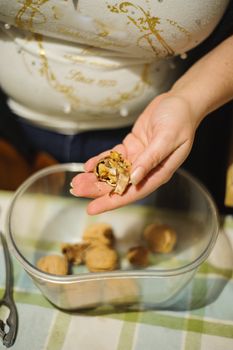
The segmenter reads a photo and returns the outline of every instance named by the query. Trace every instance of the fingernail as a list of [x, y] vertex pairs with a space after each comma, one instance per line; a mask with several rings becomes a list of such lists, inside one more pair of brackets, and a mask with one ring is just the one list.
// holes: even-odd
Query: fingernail
[[131, 175], [131, 177], [130, 178], [133, 185], [136, 185], [143, 179], [144, 175], [144, 171], [143, 167], [140, 166], [136, 168]]
[[70, 182], [70, 187], [73, 188], [73, 184], [74, 183]]
[[69, 190], [70, 194], [71, 194], [76, 197], [78, 196], [74, 193], [74, 192], [72, 188]]

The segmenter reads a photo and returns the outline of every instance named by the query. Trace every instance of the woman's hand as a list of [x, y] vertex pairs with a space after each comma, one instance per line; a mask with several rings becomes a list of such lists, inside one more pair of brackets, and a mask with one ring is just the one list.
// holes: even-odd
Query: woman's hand
[[131, 180], [132, 184], [127, 189], [125, 193], [121, 196], [117, 194], [108, 194], [113, 189], [109, 185], [103, 182], [99, 182], [94, 173], [93, 170], [98, 160], [109, 153], [109, 151], [103, 153], [87, 161], [85, 165], [85, 172], [76, 176], [73, 180], [71, 193], [76, 196], [94, 198], [89, 204], [87, 210], [88, 214], [93, 215], [120, 207], [140, 199], [151, 193], [161, 185], [167, 182], [180, 165], [184, 162], [190, 151], [193, 143], [195, 132], [198, 125], [197, 119], [188, 102], [183, 98], [171, 93], [166, 93], [155, 98], [148, 106], [138, 119], [133, 127], [132, 132], [127, 135], [122, 144], [116, 146], [115, 149], [122, 154], [124, 158], [129, 160], [132, 164]]

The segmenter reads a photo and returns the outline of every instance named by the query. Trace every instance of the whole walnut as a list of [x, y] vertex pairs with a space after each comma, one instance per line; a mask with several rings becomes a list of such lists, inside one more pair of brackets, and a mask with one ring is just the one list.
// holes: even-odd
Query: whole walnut
[[149, 225], [144, 229], [143, 235], [151, 252], [158, 253], [169, 253], [173, 250], [175, 245], [177, 241], [177, 235], [175, 230], [168, 225], [164, 224], [157, 224], [153, 223]]
[[41, 257], [37, 262], [37, 268], [41, 270], [48, 273], [58, 275], [67, 275], [68, 273], [68, 263], [67, 259], [63, 256], [57, 255], [49, 255], [47, 256]]
[[118, 257], [117, 252], [113, 249], [104, 245], [98, 245], [90, 248], [86, 250], [85, 260], [87, 268], [92, 272], [111, 271], [116, 269], [118, 265]]
[[98, 223], [98, 222], [90, 225], [86, 228], [83, 234], [83, 241], [84, 241], [92, 245], [103, 244], [103, 245], [112, 246], [114, 242], [114, 236], [112, 227], [109, 224], [105, 223]]
[[126, 256], [128, 261], [133, 265], [139, 267], [144, 267], [148, 266], [149, 262], [148, 256], [149, 257], [149, 249], [143, 246], [134, 246], [136, 247], [131, 247], [128, 251]]

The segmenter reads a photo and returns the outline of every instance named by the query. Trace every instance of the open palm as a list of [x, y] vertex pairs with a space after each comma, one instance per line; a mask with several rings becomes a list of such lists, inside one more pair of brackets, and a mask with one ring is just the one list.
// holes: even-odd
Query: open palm
[[109, 153], [109, 150], [92, 158], [85, 164], [86, 172], [78, 175], [72, 180], [72, 193], [77, 196], [84, 197], [93, 198], [87, 208], [87, 212], [91, 215], [93, 215], [120, 207], [140, 199], [151, 193], [161, 185], [168, 181], [179, 166], [181, 165], [188, 155], [191, 149], [197, 125], [187, 102], [179, 97], [163, 94], [153, 100], [137, 120], [131, 132], [127, 135], [122, 144], [117, 145], [114, 149], [119, 152], [132, 163], [132, 174], [137, 168], [137, 177], [132, 176], [137, 185], [130, 185], [125, 193], [121, 196], [117, 194], [108, 195], [112, 189], [108, 184], [98, 181], [93, 171], [98, 160]]

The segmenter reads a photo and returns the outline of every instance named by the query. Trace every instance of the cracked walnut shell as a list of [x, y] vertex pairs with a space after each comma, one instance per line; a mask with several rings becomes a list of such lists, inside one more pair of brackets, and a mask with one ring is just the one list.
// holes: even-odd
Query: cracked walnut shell
[[61, 248], [62, 252], [67, 259], [69, 263], [71, 263], [75, 265], [79, 265], [83, 263], [84, 263], [85, 257], [85, 252], [89, 245], [90, 244], [85, 242], [81, 242], [79, 243], [73, 243], [75, 244], [66, 243], [62, 244]]
[[130, 182], [130, 172], [131, 164], [128, 160], [124, 160], [121, 154], [116, 151], [110, 151], [110, 155], [107, 156], [99, 160], [94, 170], [98, 180], [106, 182], [114, 188], [112, 192], [122, 195], [124, 193]]

